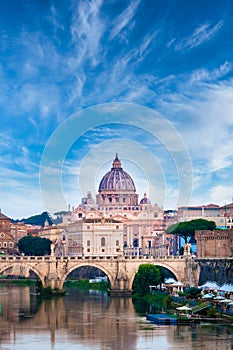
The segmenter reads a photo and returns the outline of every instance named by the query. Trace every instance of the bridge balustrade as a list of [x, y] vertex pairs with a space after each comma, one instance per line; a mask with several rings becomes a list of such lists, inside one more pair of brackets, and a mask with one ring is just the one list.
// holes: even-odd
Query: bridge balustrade
[[[130, 255], [124, 256], [115, 256], [117, 255], [111, 256], [106, 256], [100, 255], [102, 256], [55, 256], [56, 261], [65, 261], [69, 260], [70, 261], [91, 260], [117, 260], [120, 258], [122, 258], [126, 260], [183, 260], [187, 259], [187, 256], [156, 256], [158, 257], [152, 256], [136, 256], [138, 255], [132, 256], [128, 256]], [[6, 255], [4, 256], [0, 256], [0, 261], [16, 261], [14, 260], [21, 261], [50, 261], [51, 257], [52, 256], [16, 256]], [[208, 258], [203, 258], [191, 257], [196, 261], [210, 260]], [[224, 260], [227, 258], [212, 258], [211, 260]], [[233, 258], [230, 257], [226, 260], [229, 260], [233, 259]]]

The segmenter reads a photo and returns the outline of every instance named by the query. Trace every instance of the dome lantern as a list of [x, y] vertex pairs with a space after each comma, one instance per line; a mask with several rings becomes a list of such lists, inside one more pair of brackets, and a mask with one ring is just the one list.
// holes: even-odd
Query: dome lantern
[[113, 168], [117, 169], [116, 168], [121, 169], [123, 169], [121, 167], [121, 163], [118, 157], [118, 155], [116, 152], [116, 156], [114, 162], [113, 160], [112, 169], [115, 169]]

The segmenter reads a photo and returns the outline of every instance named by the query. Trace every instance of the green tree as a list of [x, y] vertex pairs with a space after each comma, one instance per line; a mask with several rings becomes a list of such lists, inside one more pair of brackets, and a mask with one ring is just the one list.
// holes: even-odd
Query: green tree
[[200, 295], [201, 297], [201, 290], [199, 288], [195, 287], [188, 287], [190, 288], [186, 288], [184, 294], [189, 297], [191, 298], [195, 298], [194, 299], [199, 297]]
[[177, 235], [183, 238], [186, 244], [188, 239], [189, 238], [194, 237], [195, 239], [195, 231], [198, 230], [209, 230], [214, 231], [212, 230], [216, 229], [216, 225], [214, 221], [210, 221], [202, 219], [196, 219], [190, 221], [177, 223], [170, 226], [166, 231], [166, 233]]
[[22, 253], [23, 253], [28, 256], [42, 256], [50, 254], [50, 246], [52, 242], [48, 239], [39, 237], [27, 236], [25, 236], [18, 241], [18, 248], [21, 254]]
[[161, 283], [161, 277], [160, 270], [157, 266], [149, 264], [144, 264], [140, 265], [137, 273], [136, 273], [133, 285], [133, 288], [135, 292], [141, 295], [145, 295], [149, 293], [149, 286], [152, 285], [157, 285]]

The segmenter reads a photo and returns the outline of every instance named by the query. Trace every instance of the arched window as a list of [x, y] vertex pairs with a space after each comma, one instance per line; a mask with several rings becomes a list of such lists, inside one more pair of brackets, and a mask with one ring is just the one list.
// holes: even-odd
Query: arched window
[[105, 238], [103, 236], [101, 239], [101, 246], [104, 247], [105, 245]]

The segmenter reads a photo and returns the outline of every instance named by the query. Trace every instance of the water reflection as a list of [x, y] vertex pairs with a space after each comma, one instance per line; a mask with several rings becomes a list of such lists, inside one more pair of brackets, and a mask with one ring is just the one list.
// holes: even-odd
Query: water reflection
[[232, 327], [218, 326], [211, 325], [191, 327], [184, 326], [180, 327], [174, 326], [159, 326], [148, 324], [143, 314], [147, 309], [143, 305], [135, 307], [132, 302], [131, 298], [110, 298], [105, 294], [96, 292], [84, 293], [72, 288], [65, 297], [48, 300], [42, 300], [36, 296], [34, 288], [30, 287], [19, 287], [13, 286], [1, 286], [0, 293], [0, 346], [6, 345], [2, 349], [17, 350], [33, 348], [33, 350], [42, 349], [64, 350], [68, 349], [113, 350], [124, 350], [149, 349], [157, 347], [161, 350], [166, 349], [190, 349], [233, 350], [232, 344], [233, 340]]
[[137, 325], [135, 311], [131, 299], [117, 298], [109, 298], [106, 294], [100, 293], [83, 293], [76, 290], [71, 290], [69, 294], [62, 298], [47, 300], [41, 300], [35, 295], [35, 291], [30, 287], [18, 287], [13, 286], [2, 288], [0, 294], [0, 302], [2, 306], [2, 310], [0, 320], [0, 328], [4, 337], [4, 341], [12, 339], [12, 330], [15, 335], [34, 330], [35, 336], [42, 331], [48, 332], [50, 336], [50, 344], [56, 344], [56, 334], [66, 331], [66, 337], [73, 343], [79, 343], [89, 347], [93, 344], [95, 349], [98, 344], [98, 349], [135, 349], [135, 334], [137, 330]]

